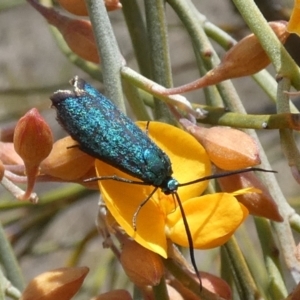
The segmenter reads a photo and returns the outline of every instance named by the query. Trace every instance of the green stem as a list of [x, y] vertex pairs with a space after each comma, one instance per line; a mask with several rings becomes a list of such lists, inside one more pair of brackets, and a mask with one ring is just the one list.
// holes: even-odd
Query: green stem
[[153, 81], [145, 77], [125, 65], [121, 70], [122, 78], [126, 80], [137, 87], [153, 95], [157, 98], [167, 103], [175, 106], [189, 114], [195, 115], [197, 113], [193, 109], [190, 103], [186, 98], [180, 95], [174, 95], [168, 96], [160, 94], [160, 90], [165, 88], [157, 84]]
[[[199, 16], [196, 12], [197, 10], [192, 2], [189, 0], [184, 1], [180, 0], [166, 0], [169, 4], [177, 14], [190, 36], [193, 44], [195, 48], [199, 53], [199, 54], [205, 63], [207, 68], [211, 67], [211, 61], [213, 54], [214, 56], [214, 51], [204, 31], [203, 26], [203, 22], [199, 21]], [[217, 56], [213, 57], [218, 60]]]
[[103, 82], [105, 87], [106, 95], [109, 99], [115, 103], [124, 113], [125, 111], [125, 106], [123, 98], [122, 86], [121, 82], [120, 71], [122, 65], [122, 61], [120, 52], [118, 48], [117, 44], [103, 0], [85, 0], [88, 8], [90, 19], [92, 24], [97, 46], [98, 51], [101, 58], [102, 69], [103, 73]]
[[13, 0], [15, 1], [9, 0], [1, 0], [0, 7], [0, 11], [7, 9], [10, 9], [14, 7], [25, 3], [25, 0]]
[[[223, 107], [223, 102], [218, 91], [216, 86], [208, 86], [203, 88], [204, 93], [207, 105], [215, 107]], [[197, 65], [200, 75], [200, 76], [204, 76], [207, 72], [207, 70], [204, 66], [204, 62], [198, 50], [194, 44], [193, 43], [193, 47], [196, 59]], [[206, 118], [203, 119], [206, 120]]]
[[7, 282], [8, 282], [3, 273], [0, 267], [0, 300], [5, 300], [5, 293]]
[[[268, 188], [273, 198], [278, 206], [280, 212], [284, 219], [284, 221], [279, 223], [277, 222], [272, 222], [280, 247], [284, 260], [292, 276], [296, 282], [300, 282], [300, 264], [294, 255], [295, 243], [289, 222], [299, 223], [300, 220], [299, 215], [296, 214], [293, 208], [290, 207], [280, 189], [276, 180], [275, 176], [272, 174], [258, 174], [257, 175]], [[265, 154], [263, 151], [260, 151], [260, 156], [262, 163], [262, 167], [267, 169], [271, 167]]]
[[124, 92], [132, 110], [134, 115], [137, 119], [137, 120], [146, 121], [150, 121], [151, 119], [147, 110], [140, 94], [138, 90], [135, 86], [131, 84], [127, 81], [123, 81], [123, 88]]
[[269, 287], [269, 291], [273, 300], [280, 300], [285, 298], [288, 294], [282, 277], [282, 273], [280, 265], [279, 256], [279, 251], [273, 238], [272, 232], [271, 230], [269, 221], [263, 218], [254, 217], [254, 219], [262, 249], [266, 267], [268, 273]]
[[[299, 169], [300, 171], [300, 153], [295, 140], [292, 130], [284, 128], [280, 130], [280, 138], [282, 150], [287, 160], [289, 165], [292, 169], [292, 173], [297, 182], [300, 182]], [[277, 109], [278, 113], [283, 113], [290, 112], [290, 107], [289, 102], [290, 104], [289, 96], [285, 92], [290, 90], [290, 80], [287, 78], [283, 78], [278, 82], [277, 103]]]
[[232, 270], [229, 258], [224, 247], [222, 247], [224, 246], [220, 247], [220, 257], [221, 261], [220, 274], [222, 279], [224, 280], [232, 287], [234, 283], [233, 279]]
[[253, 241], [253, 237], [250, 230], [249, 233], [249, 226], [245, 226], [243, 223], [239, 228], [235, 234], [239, 243], [242, 247], [243, 253], [249, 269], [255, 282], [258, 289], [263, 299], [270, 299], [268, 289], [269, 286], [268, 281], [268, 275], [266, 270], [265, 265], [262, 260], [261, 253], [257, 249], [257, 242]]
[[[234, 45], [238, 42], [231, 36], [226, 32], [214, 24], [210, 22], [206, 19], [203, 24], [205, 32], [206, 32], [207, 36], [211, 38], [215, 41], [226, 50], [228, 50]], [[198, 13], [198, 16], [201, 21], [205, 18], [202, 14]]]
[[5, 232], [3, 228], [1, 222], [0, 225], [0, 261], [5, 271], [7, 277], [12, 283], [17, 288], [22, 291], [23, 290], [25, 286], [23, 277], [17, 260], [15, 256], [12, 248], [5, 234]]
[[246, 300], [253, 300], [259, 298], [259, 293], [257, 289], [254, 281], [250, 273], [245, 260], [241, 251], [234, 237], [233, 237], [222, 247], [224, 247], [229, 259], [231, 267], [233, 272], [233, 276], [241, 299]]
[[122, 0], [122, 9], [130, 36], [135, 54], [141, 73], [145, 76], [149, 78], [151, 77], [150, 62], [150, 56], [149, 47], [146, 28], [138, 5], [136, 0]]
[[[251, 76], [253, 77], [253, 78], [257, 83], [264, 91], [275, 104], [277, 101], [277, 92], [276, 94], [277, 87], [277, 83], [273, 76], [269, 75], [271, 74], [265, 70], [263, 70]], [[299, 113], [299, 111], [295, 105], [291, 102], [290, 103], [290, 110], [289, 112], [295, 113]]]
[[296, 114], [286, 113], [270, 115], [258, 115], [244, 114], [233, 112], [227, 112], [224, 108], [205, 106], [198, 105], [194, 105], [195, 109], [197, 107], [207, 112], [205, 118], [197, 120], [199, 123], [215, 125], [222, 126], [229, 126], [239, 128], [264, 129], [288, 129], [300, 130], [300, 114]]
[[169, 300], [168, 292], [167, 291], [166, 282], [164, 276], [161, 279], [160, 283], [156, 286], [153, 286], [153, 288], [154, 298], [158, 300]]
[[[171, 67], [168, 44], [167, 31], [167, 26], [165, 13], [164, 0], [144, 0], [145, 7], [147, 27], [149, 43], [150, 57], [151, 64], [152, 70], [152, 74], [151, 78], [156, 82], [166, 87], [172, 87], [172, 78]], [[173, 119], [171, 115], [167, 106], [159, 100], [155, 99], [154, 104], [155, 102], [154, 113], [155, 119], [162, 120], [173, 123]]]

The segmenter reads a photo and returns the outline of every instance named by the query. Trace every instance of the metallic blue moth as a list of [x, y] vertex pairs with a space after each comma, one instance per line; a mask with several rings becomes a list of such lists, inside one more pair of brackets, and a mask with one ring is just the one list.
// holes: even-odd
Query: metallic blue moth
[[60, 90], [54, 93], [50, 98], [57, 112], [57, 120], [73, 139], [79, 143], [78, 147], [84, 152], [117, 168], [118, 169], [139, 179], [146, 184], [161, 188], [166, 193], [171, 193], [177, 188], [177, 181], [171, 177], [172, 173], [171, 163], [169, 157], [139, 128], [126, 116], [109, 100], [90, 85], [80, 78], [76, 77], [70, 81], [74, 88], [73, 91], [65, 90]]

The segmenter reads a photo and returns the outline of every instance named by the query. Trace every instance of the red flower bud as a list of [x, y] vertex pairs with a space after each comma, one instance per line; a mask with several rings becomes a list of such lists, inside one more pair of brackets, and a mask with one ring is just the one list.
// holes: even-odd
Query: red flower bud
[[37, 109], [33, 108], [22, 117], [18, 122], [15, 128], [14, 137], [14, 147], [16, 152], [17, 152], [24, 162], [27, 178], [27, 189], [24, 195], [20, 197], [20, 200], [25, 200], [29, 198], [34, 186], [35, 179], [39, 172], [39, 166], [42, 160], [43, 160], [48, 156], [51, 151], [53, 143], [53, 138], [51, 130], [48, 125], [39, 113]]
[[42, 117], [39, 113], [37, 109], [33, 108], [28, 112], [21, 118], [19, 120], [15, 128], [14, 137], [14, 146], [15, 150], [23, 160], [26, 165], [31, 165], [38, 166], [42, 160], [43, 160], [48, 156], [51, 151], [53, 143], [53, 138], [51, 130], [49, 126]]

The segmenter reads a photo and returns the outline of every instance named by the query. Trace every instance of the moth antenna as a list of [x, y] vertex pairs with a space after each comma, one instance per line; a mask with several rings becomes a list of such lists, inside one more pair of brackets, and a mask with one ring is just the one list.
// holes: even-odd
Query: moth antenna
[[187, 237], [189, 246], [189, 251], [190, 255], [191, 263], [194, 269], [195, 273], [198, 278], [200, 286], [200, 293], [202, 290], [202, 282], [200, 273], [196, 264], [194, 249], [194, 245], [191, 233], [190, 228], [187, 221], [183, 207], [180, 199], [178, 194], [175, 192], [174, 194], [176, 198], [177, 202], [181, 212], [181, 214], [186, 232]]

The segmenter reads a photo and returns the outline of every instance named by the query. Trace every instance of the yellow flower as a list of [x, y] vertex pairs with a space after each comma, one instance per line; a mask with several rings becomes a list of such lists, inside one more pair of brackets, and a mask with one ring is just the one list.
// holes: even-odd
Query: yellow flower
[[[99, 182], [103, 198], [109, 210], [121, 227], [140, 244], [146, 248], [167, 258], [167, 238], [180, 245], [188, 247], [188, 242], [179, 207], [173, 195], [165, 195], [159, 189], [141, 209], [137, 216], [136, 232], [133, 227], [133, 217], [139, 206], [153, 190], [154, 186], [146, 186], [136, 185], [110, 180]], [[197, 183], [178, 188], [178, 194], [182, 203], [193, 239], [194, 247], [200, 249], [215, 247], [225, 243], [248, 214], [247, 209], [237, 201], [234, 194], [222, 193], [200, 196], [208, 185], [207, 181]], [[149, 136], [169, 157], [172, 163], [173, 177], [180, 183], [188, 182], [211, 174], [211, 167], [209, 159], [203, 147], [189, 134], [175, 127], [163, 123], [151, 122], [149, 128]], [[96, 169], [98, 176], [105, 176], [116, 175], [120, 177], [135, 180], [136, 179], [100, 161], [96, 161]], [[143, 130], [147, 127], [145, 122], [138, 122], [138, 126]]]
[[294, 4], [294, 8], [293, 8], [291, 16], [289, 22], [288, 21], [287, 31], [291, 33], [295, 33], [299, 35], [300, 35], [300, 0], [295, 0]]

